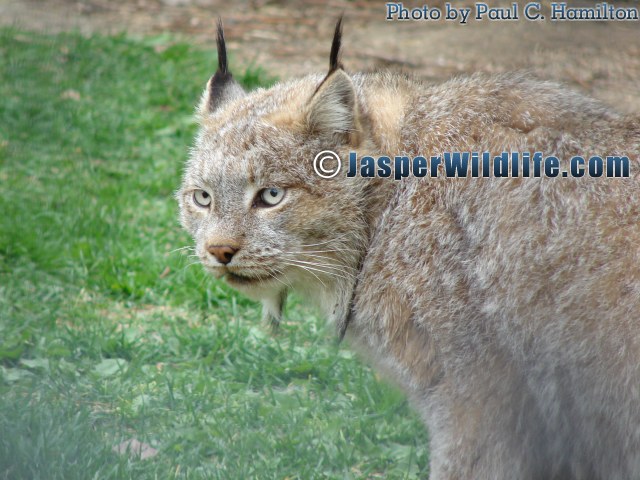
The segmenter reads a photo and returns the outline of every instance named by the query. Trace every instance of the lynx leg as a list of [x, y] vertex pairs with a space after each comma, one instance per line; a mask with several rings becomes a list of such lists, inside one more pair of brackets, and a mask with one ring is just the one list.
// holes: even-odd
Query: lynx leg
[[435, 480], [472, 479], [485, 480], [506, 480], [519, 479], [526, 480], [570, 478], [558, 459], [554, 459], [545, 440], [546, 428], [533, 399], [526, 386], [506, 363], [494, 359], [490, 369], [485, 362], [469, 375], [478, 377], [480, 381], [471, 381], [467, 378], [444, 383], [425, 406], [423, 413], [427, 419], [431, 440], [431, 468], [430, 479]]

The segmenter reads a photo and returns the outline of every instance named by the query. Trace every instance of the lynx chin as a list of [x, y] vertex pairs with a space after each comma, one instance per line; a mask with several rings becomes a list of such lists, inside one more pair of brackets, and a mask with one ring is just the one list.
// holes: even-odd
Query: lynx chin
[[[474, 75], [431, 86], [409, 76], [384, 72], [362, 74], [345, 72], [340, 61], [341, 21], [337, 22], [327, 72], [280, 83], [271, 88], [245, 92], [228, 69], [222, 25], [218, 23], [218, 68], [207, 84], [198, 108], [200, 127], [177, 196], [182, 226], [191, 234], [204, 268], [251, 298], [262, 301], [266, 318], [278, 322], [287, 294], [293, 291], [315, 303], [336, 326], [336, 332], [403, 387], [429, 429], [431, 479], [640, 479], [640, 180], [640, 117], [619, 114], [595, 100], [560, 85], [521, 74]], [[346, 159], [350, 150], [360, 155], [437, 155], [449, 151], [480, 151], [498, 155], [506, 151], [533, 151], [557, 157], [565, 171], [572, 156], [613, 155], [630, 158], [629, 178], [407, 178], [403, 179], [348, 177], [344, 160], [341, 175], [322, 179], [313, 169], [314, 156], [327, 149]]]

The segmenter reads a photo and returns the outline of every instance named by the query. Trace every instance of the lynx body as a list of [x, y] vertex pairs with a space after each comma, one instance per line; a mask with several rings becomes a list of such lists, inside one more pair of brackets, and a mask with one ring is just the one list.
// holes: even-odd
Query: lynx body
[[[181, 222], [194, 238], [196, 251], [206, 269], [250, 297], [263, 301], [267, 317], [278, 320], [287, 291], [295, 291], [317, 304], [351, 342], [404, 388], [430, 431], [431, 479], [640, 479], [640, 199], [640, 120], [616, 113], [595, 101], [558, 85], [518, 74], [459, 78], [431, 87], [415, 79], [390, 73], [346, 74], [338, 61], [341, 24], [337, 24], [329, 71], [245, 94], [228, 71], [221, 27], [218, 35], [219, 68], [206, 87], [199, 109], [200, 129], [178, 193]], [[449, 151], [540, 151], [560, 158], [564, 169], [571, 155], [626, 155], [630, 160], [630, 178], [408, 178], [404, 179], [347, 177], [343, 172], [329, 180], [315, 174], [312, 164], [316, 153], [331, 149], [345, 159], [351, 150], [361, 155], [436, 155]]]

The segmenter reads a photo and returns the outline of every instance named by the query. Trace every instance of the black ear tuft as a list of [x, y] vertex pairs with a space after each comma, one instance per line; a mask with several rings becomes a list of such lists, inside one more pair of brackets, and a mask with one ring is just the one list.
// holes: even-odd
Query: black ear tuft
[[234, 80], [232, 75], [228, 68], [228, 62], [222, 20], [218, 17], [217, 28], [217, 36], [216, 41], [217, 45], [218, 69], [209, 81], [207, 90], [205, 100], [200, 107], [200, 111], [204, 113], [214, 113], [220, 106], [233, 99], [245, 95], [242, 87]]
[[226, 75], [228, 72], [228, 67], [226, 49], [223, 26], [221, 18], [219, 16], [217, 24], [217, 41], [218, 67], [218, 71], [215, 73], [219, 73], [222, 75]]
[[219, 104], [225, 87], [232, 79], [232, 74], [229, 72], [223, 26], [221, 18], [218, 18], [217, 29], [217, 46], [218, 68], [211, 80], [209, 90], [209, 107], [211, 111], [215, 110]]
[[343, 18], [341, 15], [336, 24], [331, 48], [330, 57], [330, 73], [338, 69], [342, 69], [342, 65], [339, 61], [339, 56], [341, 44], [342, 34], [342, 22]]

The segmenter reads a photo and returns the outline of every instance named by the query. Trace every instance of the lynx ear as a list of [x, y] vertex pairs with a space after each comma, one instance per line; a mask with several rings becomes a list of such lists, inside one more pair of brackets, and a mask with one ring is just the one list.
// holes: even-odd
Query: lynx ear
[[245, 93], [241, 86], [236, 82], [228, 68], [226, 49], [223, 27], [221, 19], [219, 17], [217, 27], [217, 41], [218, 69], [208, 82], [199, 107], [200, 114], [210, 114], [216, 111], [222, 105], [234, 99], [242, 97]]
[[329, 75], [318, 88], [310, 102], [307, 115], [307, 124], [310, 131], [314, 133], [331, 135], [336, 134], [348, 134], [356, 130], [356, 99], [354, 86], [348, 75], [342, 70], [337, 70]]
[[316, 134], [331, 136], [335, 136], [349, 143], [354, 143], [360, 130], [355, 88], [349, 75], [343, 70], [339, 60], [339, 53], [341, 42], [341, 26], [342, 18], [340, 18], [336, 25], [330, 56], [330, 70], [322, 82], [317, 88], [308, 105], [306, 119], [309, 131]]

